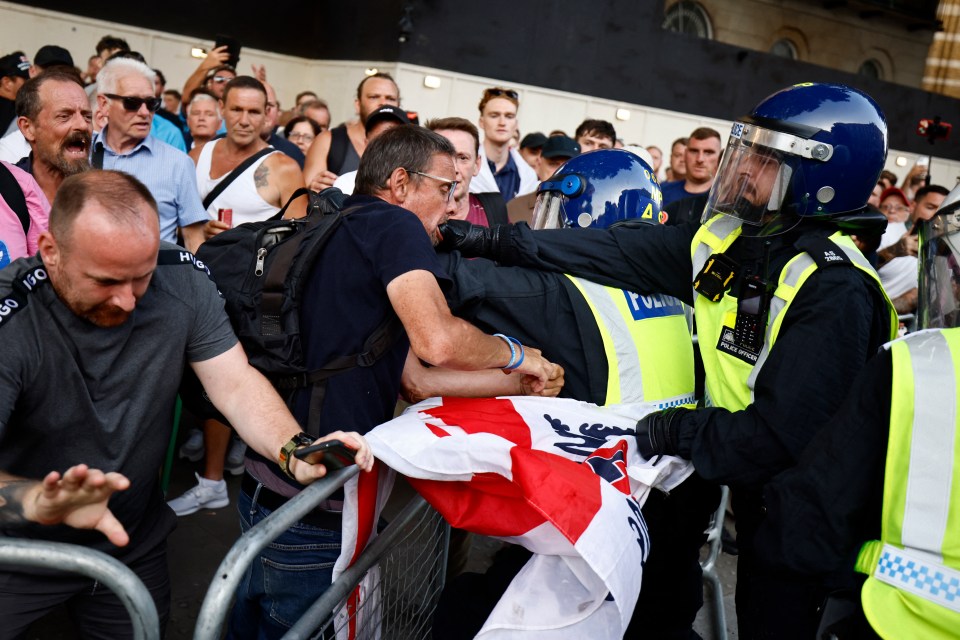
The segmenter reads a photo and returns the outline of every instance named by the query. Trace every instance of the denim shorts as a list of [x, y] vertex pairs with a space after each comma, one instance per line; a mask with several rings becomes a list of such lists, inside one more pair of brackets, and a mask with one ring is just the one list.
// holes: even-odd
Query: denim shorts
[[[228, 638], [254, 638], [263, 639], [280, 638], [325, 591], [331, 584], [333, 567], [341, 551], [341, 532], [322, 529], [298, 522], [267, 546], [247, 569], [239, 585], [229, 627]], [[244, 533], [269, 515], [271, 510], [254, 503], [252, 497], [241, 491], [238, 500], [241, 529]]]

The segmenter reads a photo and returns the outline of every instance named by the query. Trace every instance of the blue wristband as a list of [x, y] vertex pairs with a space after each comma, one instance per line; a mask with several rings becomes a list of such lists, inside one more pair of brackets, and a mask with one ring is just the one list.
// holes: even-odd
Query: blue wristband
[[519, 357], [515, 362], [513, 357], [510, 363], [503, 369], [508, 370], [513, 370], [519, 367], [523, 363], [525, 354], [523, 346], [518, 339], [507, 337], [507, 340], [511, 342], [511, 349], [513, 352], [513, 344], [515, 344], [519, 350]]
[[501, 333], [493, 334], [493, 335], [502, 339], [505, 341], [510, 349], [511, 357], [508, 363], [501, 369], [508, 369], [512, 367], [517, 357], [516, 351], [513, 344], [515, 340]]

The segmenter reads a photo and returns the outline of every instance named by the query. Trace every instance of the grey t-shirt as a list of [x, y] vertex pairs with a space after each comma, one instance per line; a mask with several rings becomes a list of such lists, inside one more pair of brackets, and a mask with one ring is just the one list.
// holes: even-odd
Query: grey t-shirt
[[49, 527], [34, 526], [4, 530], [2, 534], [79, 543], [103, 550], [130, 561], [165, 538], [175, 525], [175, 515], [165, 506], [159, 485], [159, 473], [171, 433], [176, 395], [185, 362], [203, 361], [224, 353], [237, 342], [216, 288], [201, 264], [198, 268], [192, 255], [178, 246], [162, 242], [159, 263], [149, 285], [130, 318], [119, 327], [101, 328], [73, 314], [54, 292], [39, 256], [19, 260], [0, 271], [0, 470], [37, 480], [53, 469], [62, 472], [79, 462], [106, 471], [120, 471], [131, 480], [130, 488], [111, 497], [110, 508], [127, 529], [132, 541], [124, 550], [112, 546], [100, 532], [80, 531], [63, 526]]

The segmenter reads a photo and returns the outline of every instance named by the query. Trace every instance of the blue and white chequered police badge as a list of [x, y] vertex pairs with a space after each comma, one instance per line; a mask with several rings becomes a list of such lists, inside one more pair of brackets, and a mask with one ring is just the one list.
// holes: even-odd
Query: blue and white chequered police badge
[[931, 561], [917, 553], [901, 549], [885, 544], [881, 554], [873, 577], [896, 588], [913, 594], [954, 611], [960, 613], [960, 571]]

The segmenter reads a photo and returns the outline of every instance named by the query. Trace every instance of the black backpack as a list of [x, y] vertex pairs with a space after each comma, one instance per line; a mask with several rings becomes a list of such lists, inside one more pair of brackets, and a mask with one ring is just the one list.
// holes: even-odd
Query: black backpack
[[[312, 386], [309, 414], [305, 431], [316, 435], [319, 414], [325, 392], [326, 380], [339, 373], [361, 366], [371, 366], [391, 348], [402, 334], [402, 325], [394, 313], [390, 314], [366, 340], [362, 352], [336, 358], [317, 369], [309, 369], [306, 364], [301, 339], [300, 312], [306, 280], [329, 239], [351, 209], [341, 210], [345, 197], [338, 189], [328, 188], [319, 194], [303, 189], [296, 191], [281, 211], [268, 220], [243, 224], [221, 233], [201, 244], [196, 257], [209, 271], [226, 303], [226, 311], [251, 364], [271, 381], [290, 406], [296, 390]], [[304, 218], [288, 220], [281, 219], [291, 201], [302, 195], [311, 195], [309, 214]], [[217, 417], [208, 401], [206, 410], [196, 410], [196, 398], [185, 398], [185, 402], [203, 417]]]

